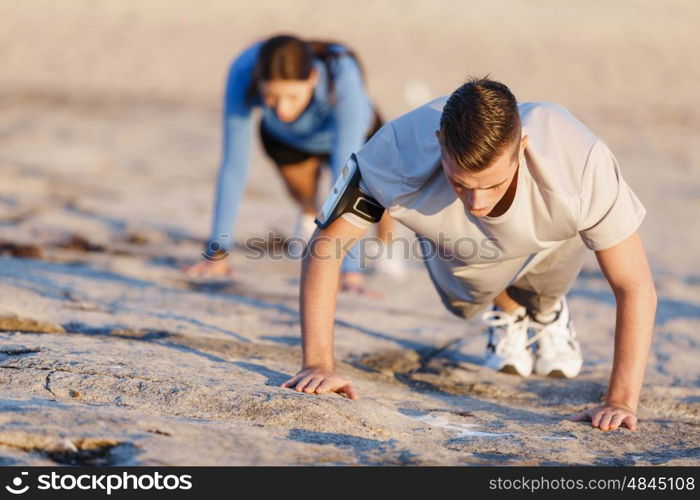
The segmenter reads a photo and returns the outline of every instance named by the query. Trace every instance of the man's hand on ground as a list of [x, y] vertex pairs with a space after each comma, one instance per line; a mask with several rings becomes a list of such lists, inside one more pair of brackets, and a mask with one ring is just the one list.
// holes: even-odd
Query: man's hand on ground
[[637, 430], [637, 418], [635, 413], [629, 408], [616, 405], [605, 405], [584, 411], [568, 419], [571, 421], [590, 421], [593, 427], [596, 427], [603, 431], [615, 430], [623, 425], [632, 431]]
[[281, 387], [290, 388], [294, 389], [298, 392], [304, 392], [310, 394], [321, 394], [329, 392], [334, 392], [347, 395], [352, 400], [358, 399], [358, 394], [351, 382], [341, 377], [336, 375], [331, 371], [314, 368], [310, 368], [299, 371], [295, 376], [281, 384]]

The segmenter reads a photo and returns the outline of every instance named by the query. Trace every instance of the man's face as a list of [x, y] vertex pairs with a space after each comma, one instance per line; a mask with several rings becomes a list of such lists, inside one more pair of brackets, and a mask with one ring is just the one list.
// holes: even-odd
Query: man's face
[[523, 152], [527, 141], [527, 135], [518, 144], [508, 148], [502, 154], [495, 158], [489, 166], [478, 172], [468, 172], [455, 163], [449, 155], [443, 152], [441, 159], [444, 174], [460, 200], [471, 214], [476, 217], [483, 217], [489, 214], [505, 195], [518, 169], [519, 159]]

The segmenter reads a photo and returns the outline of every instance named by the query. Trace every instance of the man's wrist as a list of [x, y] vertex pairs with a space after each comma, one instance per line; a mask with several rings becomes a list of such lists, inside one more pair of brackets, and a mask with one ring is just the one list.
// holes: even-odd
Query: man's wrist
[[316, 370], [321, 371], [334, 372], [334, 366], [332, 362], [303, 362], [302, 365], [302, 370]]
[[632, 413], [636, 413], [637, 409], [637, 404], [623, 399], [619, 399], [607, 397], [605, 401], [605, 406], [611, 406], [624, 408], [632, 412]]
[[622, 407], [636, 413], [640, 395], [640, 391], [624, 383], [621, 383], [620, 377], [613, 375], [604, 398], [606, 405]]

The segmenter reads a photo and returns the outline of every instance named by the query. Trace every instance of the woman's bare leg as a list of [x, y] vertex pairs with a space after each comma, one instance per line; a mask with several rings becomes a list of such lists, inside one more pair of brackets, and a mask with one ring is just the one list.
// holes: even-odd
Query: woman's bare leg
[[304, 214], [315, 215], [317, 211], [316, 199], [318, 190], [320, 169], [320, 162], [318, 158], [312, 157], [299, 163], [283, 165], [279, 166], [280, 174], [290, 195], [297, 203]]

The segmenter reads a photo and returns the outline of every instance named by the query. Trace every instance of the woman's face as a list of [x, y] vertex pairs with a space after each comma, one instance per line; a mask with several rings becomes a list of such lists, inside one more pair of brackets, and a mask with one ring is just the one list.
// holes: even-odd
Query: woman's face
[[260, 91], [264, 104], [274, 110], [277, 116], [281, 121], [289, 123], [295, 121], [304, 111], [312, 98], [318, 77], [316, 70], [312, 70], [308, 79], [304, 80], [272, 80], [260, 82]]

